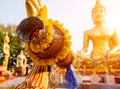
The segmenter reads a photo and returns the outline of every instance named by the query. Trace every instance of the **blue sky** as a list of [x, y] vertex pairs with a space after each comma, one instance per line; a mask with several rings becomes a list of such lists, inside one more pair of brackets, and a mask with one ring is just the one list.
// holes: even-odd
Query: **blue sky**
[[1, 0], [0, 3], [0, 23], [5, 24], [10, 24], [8, 23], [13, 24], [17, 24], [23, 17], [24, 19], [26, 15], [24, 3], [24, 0]]
[[[63, 24], [65, 28], [69, 29], [70, 34], [72, 37], [72, 49], [76, 52], [82, 48], [83, 40], [83, 34], [84, 30], [91, 28], [93, 25], [91, 18], [91, 10], [94, 5], [96, 1], [97, 0], [43, 0], [43, 5], [44, 3], [47, 7], [48, 11], [48, 17], [54, 19], [54, 20], [58, 20]], [[19, 24], [22, 19], [26, 18], [25, 0], [0, 0], [0, 24]], [[120, 33], [120, 0], [101, 0], [102, 4], [105, 5], [105, 6], [107, 10], [107, 19], [106, 23], [111, 26], [115, 26], [118, 30]]]

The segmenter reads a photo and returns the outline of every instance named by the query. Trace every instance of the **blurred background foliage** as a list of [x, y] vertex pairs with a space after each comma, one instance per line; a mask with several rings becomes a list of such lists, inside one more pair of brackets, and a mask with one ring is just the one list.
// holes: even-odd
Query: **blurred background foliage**
[[18, 38], [16, 30], [17, 26], [15, 25], [11, 25], [11, 24], [4, 26], [6, 25], [0, 24], [0, 65], [2, 65], [4, 57], [3, 59], [3, 48], [4, 40], [3, 42], [6, 31], [7, 33], [8, 31], [8, 35], [10, 39], [9, 46], [10, 44], [10, 57], [9, 61], [8, 68], [11, 68], [15, 66], [16, 64], [16, 59], [19, 54], [21, 50], [23, 50], [26, 57], [27, 57], [28, 61], [27, 63], [30, 64], [32, 62], [29, 57], [25, 49], [24, 42]]

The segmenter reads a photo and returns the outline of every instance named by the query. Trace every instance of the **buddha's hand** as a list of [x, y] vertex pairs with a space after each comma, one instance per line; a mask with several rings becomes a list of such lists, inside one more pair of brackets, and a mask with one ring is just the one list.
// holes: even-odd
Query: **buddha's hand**
[[77, 56], [80, 58], [85, 58], [87, 54], [87, 49], [83, 49], [79, 51], [78, 50]]
[[42, 7], [42, 0], [26, 0], [26, 4], [25, 2], [27, 15], [28, 17], [33, 16], [37, 16], [41, 7]]
[[113, 54], [109, 49], [108, 51], [106, 51], [103, 53], [103, 57], [110, 58], [114, 55]]
[[117, 46], [110, 50], [110, 54], [111, 53], [113, 57], [118, 57], [120, 54], [120, 45]]
[[118, 50], [114, 52], [112, 51], [113, 50], [109, 51], [109, 57], [112, 58], [116, 58], [120, 56], [120, 49], [118, 52]]

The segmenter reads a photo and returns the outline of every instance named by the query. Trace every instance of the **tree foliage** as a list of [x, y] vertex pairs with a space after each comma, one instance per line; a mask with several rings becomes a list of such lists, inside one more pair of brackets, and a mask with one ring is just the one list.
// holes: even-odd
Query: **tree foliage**
[[[8, 32], [8, 35], [10, 39], [9, 46], [10, 44], [10, 55], [9, 64], [8, 68], [12, 68], [11, 67], [16, 65], [16, 59], [22, 49], [24, 52], [26, 52], [24, 46], [24, 42], [21, 41], [18, 37], [16, 31], [16, 27], [18, 26], [14, 25], [10, 25], [4, 26], [5, 25], [0, 25], [0, 64], [2, 64], [4, 58], [3, 57], [3, 47], [4, 41], [3, 43], [4, 37], [6, 32]], [[28, 58], [29, 60], [29, 55], [28, 57], [27, 53], [25, 53], [26, 55]]]

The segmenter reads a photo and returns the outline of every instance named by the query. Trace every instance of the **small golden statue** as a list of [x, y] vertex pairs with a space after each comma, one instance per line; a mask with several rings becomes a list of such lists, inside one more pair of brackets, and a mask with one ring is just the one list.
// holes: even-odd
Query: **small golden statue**
[[10, 47], [8, 43], [9, 43], [8, 31], [7, 33], [6, 31], [6, 34], [4, 38], [3, 53], [4, 57], [3, 64], [3, 68], [4, 66], [6, 70], [7, 68], [10, 55]]
[[[99, 0], [96, 0], [96, 3], [91, 12], [92, 13], [91, 17], [92, 15], [93, 24], [94, 22], [94, 27], [90, 29], [85, 31], [84, 33], [83, 46], [82, 50], [78, 51], [78, 54], [80, 57], [85, 59], [86, 58], [86, 54], [88, 54], [88, 51], [90, 47], [89, 46], [90, 39], [92, 41], [93, 47], [91, 52], [90, 55], [91, 56], [95, 56], [94, 55], [98, 57], [98, 59], [102, 58], [105, 54], [109, 54], [106, 56], [114, 57], [118, 56], [120, 53], [120, 44], [117, 32], [115, 28], [110, 27], [106, 27], [105, 24], [106, 9], [105, 6], [102, 5]], [[90, 59], [92, 57], [88, 58]]]
[[3, 63], [0, 67], [0, 80], [1, 82], [9, 79], [10, 77], [11, 74], [12, 76], [12, 71], [11, 73], [8, 69], [7, 71], [8, 65], [8, 63], [10, 55], [10, 51], [9, 40], [8, 32], [7, 31], [4, 37], [3, 51], [3, 57], [4, 55]]
[[17, 66], [21, 66], [22, 68], [22, 66], [26, 66], [27, 59], [24, 54], [23, 50], [21, 50], [21, 51], [17, 58]]

